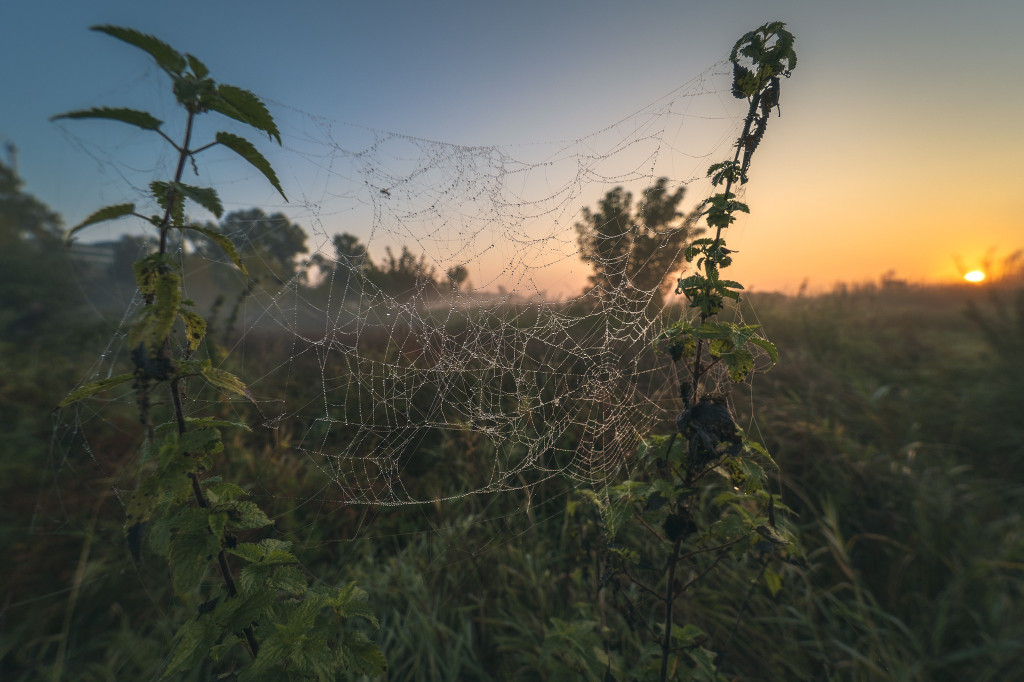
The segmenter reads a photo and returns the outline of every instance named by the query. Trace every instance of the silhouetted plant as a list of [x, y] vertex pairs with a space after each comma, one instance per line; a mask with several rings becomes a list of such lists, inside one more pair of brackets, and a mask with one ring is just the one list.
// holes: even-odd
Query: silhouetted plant
[[[134, 215], [158, 230], [158, 250], [134, 262], [135, 281], [144, 301], [128, 336], [133, 371], [80, 386], [61, 401], [61, 407], [130, 382], [147, 432], [141, 458], [148, 473], [127, 505], [126, 538], [132, 554], [138, 561], [144, 543], [169, 561], [175, 593], [195, 607], [195, 615], [178, 630], [176, 644], [163, 671], [164, 677], [191, 672], [209, 658], [225, 673], [238, 672], [238, 680], [331, 679], [348, 673], [375, 674], [387, 669], [382, 653], [350, 619], [359, 618], [376, 627], [365, 593], [352, 583], [338, 588], [309, 583], [287, 541], [269, 538], [248, 542], [241, 538], [273, 524], [241, 487], [208, 473], [225, 454], [219, 429], [248, 427], [218, 419], [185, 416], [185, 382], [199, 377], [218, 393], [243, 397], [256, 404], [244, 382], [200, 355], [208, 324], [184, 295], [185, 275], [168, 250], [172, 233], [201, 235], [214, 243], [244, 274], [245, 267], [233, 242], [223, 232], [188, 221], [185, 201], [194, 202], [219, 218], [224, 209], [214, 188], [192, 186], [181, 181], [186, 167], [200, 153], [218, 144], [233, 151], [258, 170], [285, 197], [273, 168], [250, 141], [228, 132], [216, 132], [213, 141], [198, 147], [192, 141], [195, 118], [213, 111], [254, 128], [280, 143], [280, 134], [270, 112], [252, 92], [213, 81], [206, 66], [191, 54], [182, 54], [156, 38], [131, 29], [105, 25], [92, 28], [147, 52], [170, 78], [175, 99], [188, 115], [180, 144], [163, 132], [161, 120], [142, 110], [102, 107], [64, 113], [54, 119], [110, 119], [158, 134], [179, 153], [173, 179], [152, 181], [149, 195], [160, 211], [146, 216], [132, 202], [101, 208], [69, 231], [67, 238], [93, 224]], [[153, 396], [157, 390], [168, 392], [172, 408], [168, 422], [153, 426]], [[211, 585], [204, 579], [212, 563], [218, 568], [220, 584]], [[251, 662], [241, 670], [237, 650], [246, 649]], [[237, 573], [231, 566], [232, 558], [244, 565]]]
[[[672, 436], [650, 438], [629, 480], [584, 494], [598, 507], [608, 540], [605, 563], [596, 584], [643, 643], [639, 651], [623, 652], [622, 635], [605, 634], [605, 654], [599, 658], [610, 676], [619, 673], [630, 679], [718, 679], [716, 655], [728, 642], [713, 642], [700, 626], [686, 621], [679, 608], [683, 598], [726, 561], [750, 565], [758, 581], [774, 595], [781, 587], [781, 577], [770, 568], [790, 542], [775, 518], [776, 501], [769, 488], [765, 467], [776, 466], [762, 446], [748, 439], [736, 421], [729, 397], [729, 384], [743, 382], [755, 368], [756, 353], [762, 352], [772, 364], [778, 359], [775, 345], [758, 335], [758, 327], [718, 319], [727, 299], [739, 302], [742, 285], [721, 275], [734, 258], [722, 235], [738, 212], [750, 212], [732, 190], [746, 181], [752, 155], [762, 138], [771, 110], [778, 104], [780, 78], [789, 75], [796, 62], [793, 37], [781, 22], [773, 22], [743, 36], [732, 49], [733, 94], [750, 105], [732, 161], [713, 164], [707, 171], [713, 186], [725, 188], [707, 199], [699, 210], [715, 235], [694, 240], [683, 251], [684, 260], [695, 265], [695, 273], [679, 280], [676, 292], [687, 297], [691, 314], [670, 325], [659, 338], [666, 353], [681, 367], [680, 395], [683, 407]], [[749, 597], [733, 594], [737, 627]]]

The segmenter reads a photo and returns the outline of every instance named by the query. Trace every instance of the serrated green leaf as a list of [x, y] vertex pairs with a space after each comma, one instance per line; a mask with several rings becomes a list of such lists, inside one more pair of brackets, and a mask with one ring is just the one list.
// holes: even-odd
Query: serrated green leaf
[[217, 87], [217, 96], [204, 100], [204, 104], [210, 109], [251, 126], [267, 134], [269, 138], [281, 143], [280, 133], [273, 118], [262, 101], [251, 92], [234, 86], [222, 84]]
[[182, 318], [185, 324], [186, 332], [186, 339], [188, 347], [191, 351], [196, 351], [206, 334], [207, 326], [207, 322], [199, 315], [193, 312], [185, 310], [179, 310], [179, 314]]
[[308, 588], [307, 580], [300, 570], [294, 566], [281, 565], [274, 573], [270, 581], [270, 585], [275, 588], [294, 596], [300, 596], [307, 592]]
[[186, 53], [185, 57], [187, 61], [188, 65], [192, 72], [197, 78], [202, 79], [209, 75], [209, 69], [197, 58], [190, 54]]
[[249, 494], [242, 488], [231, 483], [220, 481], [210, 482], [204, 481], [204, 487], [211, 502], [215, 504], [219, 504], [233, 501], [241, 498], [248, 497]]
[[222, 602], [213, 613], [214, 617], [221, 625], [223, 631], [236, 632], [264, 618], [275, 602], [277, 595], [276, 591], [268, 587], [263, 587], [238, 595], [234, 598]]
[[246, 431], [251, 431], [251, 429], [247, 424], [240, 422], [236, 422], [213, 418], [194, 418], [186, 417], [186, 423], [197, 428], [215, 427], [222, 428], [240, 428]]
[[366, 591], [358, 587], [355, 582], [351, 582], [341, 588], [326, 588], [324, 604], [334, 609], [342, 618], [357, 617], [363, 618], [372, 624], [375, 628], [379, 628], [379, 623], [371, 608]]
[[132, 29], [108, 25], [91, 26], [91, 30], [102, 32], [138, 48], [150, 54], [161, 68], [174, 74], [179, 74], [185, 69], [186, 61], [184, 57], [167, 44], [153, 36]]
[[212, 535], [218, 538], [222, 537], [228, 520], [228, 516], [227, 512], [222, 511], [218, 512], [211, 512], [208, 516], [208, 527]]
[[247, 139], [225, 132], [217, 132], [216, 141], [232, 150], [246, 160], [264, 175], [287, 202], [286, 197], [274, 171], [268, 162]]
[[239, 543], [233, 548], [229, 548], [224, 551], [230, 554], [240, 558], [250, 563], [259, 563], [264, 554], [261, 548], [257, 545], [253, 543]]
[[[184, 221], [184, 195], [178, 188], [178, 183], [159, 181], [154, 181], [150, 183], [150, 191], [158, 204], [165, 212], [169, 211], [170, 225], [175, 226], [181, 226]], [[159, 226], [163, 227], [162, 219]]]
[[240, 270], [244, 274], [248, 274], [246, 269], [233, 242], [225, 235], [212, 229], [196, 225], [185, 225], [182, 229], [192, 230], [201, 233], [220, 247], [229, 258]]
[[147, 130], [157, 131], [163, 122], [147, 112], [126, 108], [95, 107], [90, 109], [72, 111], [50, 117], [51, 121], [62, 119], [103, 119], [119, 121], [128, 124]]
[[147, 334], [148, 340], [147, 347], [153, 349], [162, 347], [165, 341], [170, 334], [179, 312], [182, 293], [180, 276], [172, 272], [160, 272], [157, 277], [154, 289], [154, 303], [149, 309], [151, 313], [147, 321]]
[[173, 263], [165, 256], [155, 253], [135, 261], [132, 266], [137, 286], [140, 292], [145, 296], [155, 295], [157, 282], [161, 272], [173, 270]]
[[223, 206], [215, 189], [211, 188], [202, 188], [189, 185], [182, 183], [175, 183], [175, 187], [186, 197], [201, 205], [218, 218], [223, 214]]
[[293, 564], [298, 562], [297, 557], [289, 552], [281, 550], [273, 550], [267, 554], [263, 561], [268, 565], [278, 565]]
[[[254, 502], [246, 501], [238, 501], [233, 503], [235, 514], [232, 514], [231, 523], [231, 528], [242, 529], [258, 529], [272, 524], [272, 522], [260, 508]], [[281, 563], [288, 563], [282, 559]], [[265, 555], [264, 561], [268, 560]]]
[[177, 442], [177, 452], [184, 455], [195, 455], [200, 454], [211, 455], [220, 453], [223, 449], [223, 444], [219, 431], [215, 428], [204, 428], [191, 430], [179, 435]]
[[753, 336], [748, 341], [748, 342], [761, 348], [767, 352], [772, 363], [777, 363], [778, 359], [778, 350], [775, 344], [761, 337]]
[[183, 597], [197, 587], [211, 564], [215, 560], [220, 548], [220, 540], [205, 530], [194, 532], [180, 532], [173, 540], [168, 558], [173, 577], [172, 581], [175, 592]]
[[211, 366], [205, 366], [201, 368], [200, 374], [212, 385], [224, 391], [245, 397], [251, 402], [255, 403], [256, 401], [246, 385], [238, 377], [231, 373]]
[[250, 563], [239, 572], [238, 581], [238, 588], [242, 595], [250, 595], [255, 593], [265, 586], [269, 580], [273, 572], [273, 567], [259, 563]]
[[90, 382], [79, 387], [68, 394], [58, 405], [58, 407], [63, 407], [101, 392], [105, 391], [132, 380], [134, 374], [122, 374], [109, 378]]
[[86, 227], [97, 223], [116, 219], [134, 214], [135, 207], [133, 203], [108, 206], [100, 209], [94, 212], [83, 221], [68, 231], [65, 236], [65, 243], [70, 243], [72, 236], [80, 230]]
[[291, 542], [272, 538], [268, 538], [261, 541], [259, 544], [263, 556], [268, 556], [271, 552], [280, 551], [288, 552], [292, 546]]
[[177, 642], [169, 661], [161, 676], [162, 679], [168, 679], [189, 671], [193, 670], [201, 663], [210, 647], [215, 644], [218, 634], [214, 627], [212, 619], [197, 619], [186, 622], [178, 631], [175, 638]]
[[376, 644], [368, 639], [365, 634], [356, 630], [346, 630], [344, 636], [344, 644], [341, 648], [341, 661], [343, 666], [351, 669], [358, 674], [370, 676], [377, 676], [386, 673], [388, 669], [387, 660]]

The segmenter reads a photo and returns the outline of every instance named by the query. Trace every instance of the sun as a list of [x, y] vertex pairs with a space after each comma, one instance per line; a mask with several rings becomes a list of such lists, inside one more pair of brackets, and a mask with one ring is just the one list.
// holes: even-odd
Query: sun
[[964, 275], [964, 279], [969, 282], [978, 283], [982, 282], [986, 277], [985, 273], [979, 270], [974, 270], [969, 272]]

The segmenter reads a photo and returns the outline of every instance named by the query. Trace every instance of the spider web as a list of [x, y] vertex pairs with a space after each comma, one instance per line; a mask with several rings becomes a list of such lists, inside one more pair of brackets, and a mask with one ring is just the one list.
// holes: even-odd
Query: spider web
[[[288, 283], [245, 299], [240, 338], [232, 349], [240, 374], [256, 395], [280, 443], [322, 472], [326, 497], [350, 504], [405, 505], [522, 488], [556, 476], [595, 485], [629, 467], [641, 441], [678, 412], [677, 383], [670, 361], [653, 347], [666, 319], [657, 287], [641, 290], [628, 281], [617, 287], [587, 287], [591, 268], [581, 261], [575, 223], [612, 188], [621, 185], [636, 195], [660, 177], [669, 177], [668, 190], [685, 184], [688, 210], [711, 192], [704, 169], [729, 154], [743, 115], [730, 93], [731, 71], [722, 62], [615, 124], [576, 139], [531, 144], [471, 146], [441, 142], [339, 122], [274, 103], [284, 139], [283, 152], [272, 161], [280, 174], [297, 178], [302, 195], [281, 209], [311, 233], [313, 254]], [[399, 291], [367, 273], [366, 262], [405, 248], [413, 255], [419, 275]], [[480, 462], [445, 490], [424, 488], [419, 479], [456, 448], [472, 448]], [[369, 255], [359, 259], [335, 253], [331, 240], [344, 231], [359, 238]], [[285, 345], [276, 365], [248, 349], [259, 343]], [[459, 286], [442, 275], [460, 265], [469, 277]], [[97, 363], [95, 379], [110, 361]], [[681, 253], [673, 270], [683, 269]]]

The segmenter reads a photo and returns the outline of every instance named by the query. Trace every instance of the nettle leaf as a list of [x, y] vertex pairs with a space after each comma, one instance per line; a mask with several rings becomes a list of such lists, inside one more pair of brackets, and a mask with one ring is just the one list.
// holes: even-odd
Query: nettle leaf
[[164, 211], [169, 213], [170, 220], [172, 225], [179, 226], [184, 222], [184, 197], [177, 187], [177, 183], [160, 181], [154, 181], [150, 183], [150, 187], [153, 197]]
[[745, 288], [738, 282], [727, 280], [719, 280], [715, 282], [715, 289], [724, 296], [738, 301], [741, 298], [739, 292], [734, 290], [742, 290]]
[[239, 543], [233, 548], [224, 549], [226, 552], [242, 559], [250, 563], [259, 563], [264, 554], [263, 550], [257, 545], [253, 543]]
[[155, 253], [135, 261], [132, 266], [137, 286], [140, 292], [145, 296], [155, 296], [157, 282], [162, 272], [173, 270], [173, 264], [166, 256]]
[[241, 498], [248, 497], [249, 494], [242, 488], [234, 484], [221, 481], [204, 481], [204, 487], [211, 502], [216, 504], [230, 502]]
[[187, 343], [189, 350], [193, 351], [197, 350], [202, 340], [206, 336], [207, 322], [201, 316], [191, 311], [185, 310], [179, 310], [179, 314], [185, 323]]
[[113, 377], [87, 383], [70, 392], [58, 405], [58, 407], [63, 407], [128, 382], [133, 379], [134, 374], [122, 374]]
[[728, 161], [714, 164], [710, 166], [707, 172], [707, 177], [711, 178], [713, 186], [717, 186], [725, 182], [736, 183], [740, 183], [743, 177], [741, 164], [738, 162]]
[[251, 595], [266, 587], [273, 573], [274, 568], [257, 562], [253, 562], [243, 568], [240, 572], [238, 578], [238, 589], [242, 595]]
[[172, 90], [177, 101], [186, 109], [192, 111], [203, 111], [205, 107], [202, 103], [206, 97], [215, 91], [216, 86], [213, 80], [208, 78], [198, 78], [192, 74], [173, 76]]
[[192, 55], [186, 53], [185, 57], [189, 67], [196, 78], [202, 79], [209, 75], [209, 69], [198, 59]]
[[270, 585], [275, 588], [294, 596], [300, 596], [306, 593], [309, 589], [307, 581], [305, 577], [299, 569], [294, 566], [282, 565], [275, 571], [270, 580]]
[[168, 559], [172, 571], [174, 591], [181, 596], [188, 594], [199, 584], [206, 572], [220, 550], [220, 540], [204, 529], [200, 531], [179, 533], [172, 543]]
[[[194, 418], [186, 417], [186, 423], [197, 428], [216, 427], [240, 428], [246, 431], [251, 431], [250, 427], [245, 423], [213, 418]], [[212, 482], [212, 479], [207, 479]]]
[[163, 122], [147, 112], [126, 108], [95, 107], [89, 109], [72, 111], [50, 117], [51, 121], [62, 119], [103, 119], [119, 121], [147, 130], [157, 131]]
[[173, 74], [179, 74], [185, 69], [186, 61], [183, 56], [167, 44], [153, 36], [139, 32], [133, 29], [108, 25], [98, 25], [90, 27], [94, 31], [102, 32], [138, 48], [150, 54], [161, 68]]
[[211, 188], [202, 188], [180, 183], [175, 183], [175, 187], [186, 197], [201, 205], [218, 218], [222, 217], [223, 211], [223, 206], [215, 189]]
[[202, 234], [219, 246], [229, 258], [239, 269], [244, 275], [248, 273], [233, 242], [227, 236], [222, 233], [212, 229], [197, 225], [184, 225], [182, 229], [192, 230]]
[[209, 513], [207, 520], [208, 527], [212, 535], [219, 538], [222, 537], [229, 518], [227, 511], [218, 511]]
[[334, 609], [338, 615], [344, 618], [355, 617], [363, 618], [372, 624], [376, 628], [380, 626], [369, 603], [368, 595], [365, 590], [358, 587], [355, 582], [350, 582], [346, 586], [337, 588], [322, 588], [326, 605]]
[[255, 399], [245, 384], [235, 375], [229, 372], [210, 366], [204, 366], [201, 370], [200, 374], [212, 385], [224, 391], [245, 397], [251, 402], [256, 403]]
[[281, 139], [279, 131], [273, 118], [262, 101], [250, 91], [228, 85], [222, 84], [217, 87], [217, 97], [210, 98], [204, 102], [208, 108], [253, 127], [267, 134], [270, 139], [274, 139], [281, 145]]
[[221, 625], [222, 631], [236, 632], [252, 624], [267, 615], [277, 596], [275, 591], [269, 588], [256, 589], [221, 602], [212, 614]]
[[753, 336], [748, 339], [748, 342], [766, 351], [773, 365], [778, 362], [778, 350], [775, 344], [765, 338], [757, 336]]
[[200, 666], [210, 648], [215, 645], [222, 634], [214, 618], [195, 618], [185, 623], [176, 634], [177, 643], [161, 678], [168, 679], [182, 673], [186, 673], [195, 669]]
[[[255, 503], [247, 501], [239, 501], [232, 504], [235, 513], [231, 515], [231, 527], [237, 529], [245, 530], [262, 528], [273, 523], [260, 508]], [[286, 563], [286, 561], [281, 560], [273, 563]], [[269, 562], [269, 555], [263, 559]], [[293, 556], [289, 554], [290, 557], [294, 560]]]
[[341, 662], [345, 668], [350, 668], [358, 674], [374, 677], [385, 674], [388, 669], [387, 659], [376, 644], [367, 638], [365, 634], [357, 630], [346, 630], [343, 636], [344, 642], [341, 648]]
[[68, 231], [65, 236], [65, 243], [70, 243], [72, 236], [80, 230], [86, 227], [97, 223], [116, 219], [134, 214], [135, 207], [133, 203], [128, 203], [104, 207], [98, 210], [93, 213], [83, 221]]
[[198, 454], [213, 455], [223, 452], [223, 444], [219, 431], [215, 428], [205, 428], [187, 431], [177, 437], [177, 453], [194, 455]]
[[235, 152], [251, 164], [265, 176], [286, 201], [288, 201], [274, 171], [267, 160], [263, 157], [249, 141], [241, 137], [224, 132], [217, 132], [216, 141]]
[[170, 334], [179, 312], [182, 297], [180, 276], [172, 272], [162, 272], [157, 277], [154, 289], [155, 300], [151, 308], [152, 314], [147, 322], [149, 343], [149, 348], [159, 348]]

